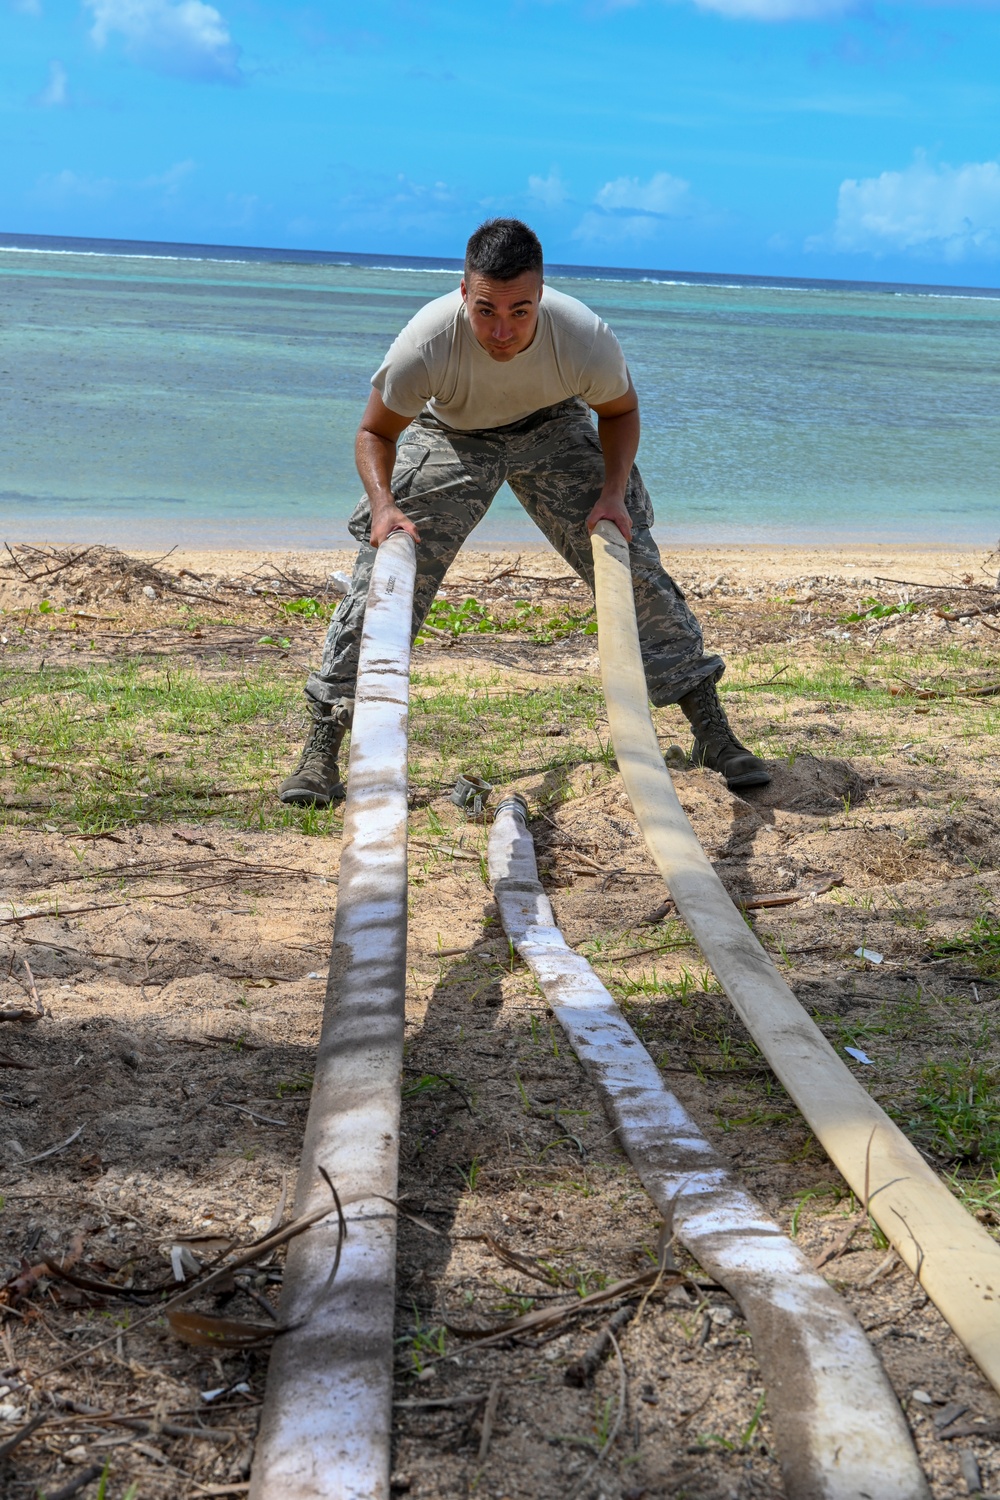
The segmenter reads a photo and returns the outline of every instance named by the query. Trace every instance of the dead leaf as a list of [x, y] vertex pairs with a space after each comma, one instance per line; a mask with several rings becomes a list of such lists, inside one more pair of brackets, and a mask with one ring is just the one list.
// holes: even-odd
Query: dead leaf
[[229, 1318], [194, 1311], [173, 1310], [166, 1313], [173, 1334], [185, 1344], [238, 1350], [249, 1348], [274, 1337], [276, 1333], [283, 1331], [280, 1325]]
[[[30, 1295], [41, 1279], [50, 1273], [49, 1257], [34, 1265], [30, 1264], [22, 1258], [20, 1274], [10, 1279], [0, 1290], [0, 1303], [11, 1306]], [[69, 1250], [61, 1263], [52, 1262], [57, 1274], [64, 1271], [69, 1271], [82, 1257], [85, 1234], [81, 1230], [74, 1237]]]

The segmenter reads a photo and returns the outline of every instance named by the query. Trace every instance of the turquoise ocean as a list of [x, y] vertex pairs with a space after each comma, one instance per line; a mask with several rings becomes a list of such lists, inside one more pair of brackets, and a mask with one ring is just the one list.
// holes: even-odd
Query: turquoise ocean
[[[423, 303], [457, 285], [458, 264], [381, 256], [0, 236], [0, 541], [107, 542], [124, 547], [325, 547], [349, 544], [346, 521], [360, 494], [352, 458], [353, 436], [373, 372], [399, 328]], [[624, 347], [642, 405], [643, 433], [639, 461], [654, 502], [662, 542], [995, 544], [1000, 530], [1000, 291], [835, 282], [798, 282], [607, 268], [551, 267], [550, 283], [588, 303], [612, 325]], [[502, 490], [472, 544], [525, 546], [541, 540], [509, 492]]]

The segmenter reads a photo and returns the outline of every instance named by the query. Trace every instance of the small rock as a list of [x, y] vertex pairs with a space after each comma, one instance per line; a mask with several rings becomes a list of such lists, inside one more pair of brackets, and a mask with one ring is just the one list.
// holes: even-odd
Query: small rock
[[921, 1388], [915, 1388], [911, 1393], [911, 1398], [921, 1404], [925, 1405], [929, 1405], [933, 1404], [933, 1397]]
[[87, 1462], [89, 1456], [86, 1448], [82, 1445], [78, 1445], [66, 1451], [63, 1456], [65, 1462], [80, 1464]]
[[154, 600], [158, 597], [154, 588], [148, 584], [142, 587], [142, 593], [147, 599]]

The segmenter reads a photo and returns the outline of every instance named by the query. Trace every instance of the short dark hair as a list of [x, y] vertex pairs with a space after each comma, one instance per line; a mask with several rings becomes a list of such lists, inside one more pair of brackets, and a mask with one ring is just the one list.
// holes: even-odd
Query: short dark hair
[[543, 254], [541, 244], [536, 234], [521, 220], [510, 218], [494, 218], [486, 221], [477, 228], [468, 241], [465, 259], [465, 273], [475, 272], [496, 281], [509, 281], [529, 271], [543, 275]]

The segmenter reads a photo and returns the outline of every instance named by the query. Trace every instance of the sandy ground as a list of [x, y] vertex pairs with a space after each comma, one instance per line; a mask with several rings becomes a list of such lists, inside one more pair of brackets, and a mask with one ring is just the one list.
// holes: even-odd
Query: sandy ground
[[[711, 581], [721, 574], [753, 582], [775, 583], [786, 578], [833, 577], [852, 583], [898, 574], [905, 582], [932, 583], [958, 582], [968, 574], [977, 581], [996, 582], [997, 566], [987, 565], [982, 549], [873, 544], [850, 548], [808, 548], [793, 546], [662, 546], [665, 565], [682, 580], [701, 575]], [[172, 574], [184, 569], [211, 575], [247, 574], [277, 564], [289, 571], [299, 569], [311, 577], [351, 567], [354, 550], [316, 550], [278, 554], [256, 550], [197, 551], [180, 548], [168, 555], [167, 563]], [[542, 547], [517, 551], [461, 552], [448, 578], [453, 581], [466, 577], [475, 581], [521, 557], [526, 569], [546, 576], [566, 573], [566, 566], [551, 548]], [[151, 563], [163, 554], [138, 552], [133, 555]]]
[[[245, 1492], [267, 1359], [266, 1326], [280, 1291], [281, 1255], [190, 1305], [235, 1320], [228, 1341], [206, 1341], [157, 1313], [179, 1247], [198, 1260], [265, 1232], [292, 1191], [322, 1005], [336, 893], [341, 816], [282, 812], [272, 795], [303, 734], [297, 688], [326, 627], [282, 606], [323, 592], [350, 554], [173, 554], [164, 562], [17, 551], [0, 569], [4, 825], [0, 834], [0, 1006], [39, 1017], [8, 1022], [0, 1039], [0, 1257], [0, 1444], [46, 1416], [2, 1461], [5, 1495], [94, 1494], [105, 1462], [112, 1500]], [[590, 955], [677, 1093], [742, 1179], [813, 1256], [843, 1244], [823, 1269], [868, 1330], [907, 1414], [936, 1500], [966, 1495], [974, 1461], [986, 1491], [1000, 1491], [1000, 1401], [856, 1205], [740, 1026], [664, 899], [608, 749], [592, 634], [436, 634], [416, 648], [411, 723], [411, 906], [401, 1190], [436, 1233], [401, 1223], [394, 1495], [738, 1500], [783, 1494], [760, 1376], [739, 1310], [718, 1287], [671, 1287], [621, 1332], [627, 1399], [612, 1361], [580, 1388], [565, 1378], [611, 1312], [568, 1320], [552, 1338], [475, 1351], [460, 1334], [648, 1268], [661, 1227], [572, 1053], [500, 933], [479, 858], [488, 834], [447, 800], [458, 769], [483, 768], [528, 799], [541, 870], [567, 938]], [[992, 558], [903, 548], [846, 551], [680, 550], [669, 562], [730, 662], [726, 699], [733, 720], [774, 771], [771, 787], [738, 798], [704, 770], [678, 772], [678, 792], [726, 886], [736, 898], [807, 889], [823, 874], [843, 881], [824, 895], [753, 914], [754, 928], [835, 1046], [860, 1045], [875, 1062], [857, 1072], [992, 1230], [1000, 1221], [996, 1019], [1000, 966], [965, 940], [998, 909], [1000, 822], [996, 698], [967, 696], [999, 681]], [[554, 555], [461, 554], [444, 595], [480, 598], [501, 621], [520, 597], [561, 618], [586, 606]], [[873, 595], [890, 605], [918, 600], [915, 612], [845, 620]], [[663, 744], [684, 739], [678, 711], [655, 713]], [[483, 1444], [482, 1404], [495, 1386], [500, 1400], [491, 1440]], [[617, 1421], [616, 1443], [599, 1467], [594, 1460]], [[853, 956], [860, 945], [883, 955], [877, 966]]]

